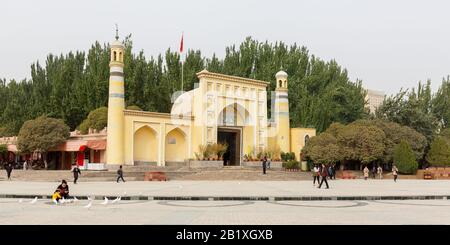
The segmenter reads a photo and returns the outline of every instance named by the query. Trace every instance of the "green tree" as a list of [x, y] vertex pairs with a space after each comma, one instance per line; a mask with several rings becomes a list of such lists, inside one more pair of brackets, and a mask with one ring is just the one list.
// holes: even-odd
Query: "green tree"
[[432, 110], [434, 115], [438, 120], [440, 124], [440, 126], [445, 128], [449, 127], [450, 119], [450, 76], [447, 76], [447, 78], [443, 79], [442, 83], [435, 95], [433, 96], [432, 105]]
[[391, 122], [384, 120], [377, 119], [373, 120], [357, 120], [351, 124], [358, 125], [375, 126], [382, 130], [385, 134], [384, 143], [384, 150], [383, 154], [382, 161], [386, 163], [392, 163], [393, 159], [393, 155], [395, 146], [400, 143], [401, 140], [406, 140], [411, 147], [414, 153], [417, 160], [423, 159], [425, 149], [427, 145], [427, 141], [425, 137], [421, 134], [415, 130], [409, 127], [401, 125], [397, 123]]
[[439, 136], [435, 138], [431, 144], [430, 149], [427, 155], [426, 160], [433, 166], [450, 166], [450, 146], [447, 140], [446, 140], [441, 136]]
[[342, 158], [345, 160], [355, 160], [359, 161], [364, 164], [372, 163], [371, 162], [382, 158], [384, 150], [384, 144], [385, 136], [384, 132], [380, 129], [374, 126], [363, 126], [351, 124], [342, 128], [338, 135], [337, 139], [341, 149]]
[[376, 111], [376, 118], [383, 119], [398, 123], [405, 126], [409, 126], [425, 136], [430, 143], [439, 126], [439, 121], [432, 112], [432, 95], [430, 86], [431, 82], [428, 80], [426, 84], [419, 83], [417, 90], [413, 89], [410, 91], [406, 90], [402, 90], [397, 94], [386, 98], [381, 106]]
[[47, 168], [46, 153], [52, 148], [56, 147], [64, 142], [69, 138], [70, 134], [69, 128], [62, 119], [56, 119], [42, 116], [33, 120], [29, 120], [24, 123], [19, 132], [17, 141], [18, 149], [22, 152], [26, 153], [39, 152], [44, 155], [43, 156], [44, 161]]
[[89, 130], [89, 129], [102, 130], [107, 126], [108, 114], [108, 108], [106, 107], [100, 107], [90, 112], [87, 118], [80, 124], [79, 129], [82, 134], [87, 134]]
[[311, 160], [316, 163], [332, 163], [336, 162], [340, 160], [340, 150], [335, 137], [331, 134], [324, 132], [317, 136], [310, 139], [302, 150], [302, 154], [306, 159]]
[[404, 140], [403, 140], [395, 147], [394, 152], [394, 163], [397, 167], [400, 173], [409, 174], [413, 174], [417, 171], [418, 165], [417, 160], [416, 162], [415, 156], [411, 148], [408, 143]]

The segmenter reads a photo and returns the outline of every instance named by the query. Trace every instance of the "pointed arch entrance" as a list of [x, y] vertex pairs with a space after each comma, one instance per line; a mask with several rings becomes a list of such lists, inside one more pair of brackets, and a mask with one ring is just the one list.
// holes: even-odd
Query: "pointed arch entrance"
[[157, 134], [151, 127], [147, 126], [143, 126], [137, 130], [134, 134], [133, 151], [133, 155], [134, 163], [152, 163], [157, 162], [158, 156], [158, 147]]
[[245, 132], [249, 133], [252, 130], [248, 130], [252, 125], [253, 120], [252, 119], [249, 112], [241, 105], [238, 103], [233, 103], [223, 108], [219, 114], [217, 125], [218, 125], [217, 132], [217, 143], [224, 143], [228, 144], [228, 148], [226, 152], [223, 157], [225, 166], [239, 166], [241, 163], [243, 152], [242, 146]]

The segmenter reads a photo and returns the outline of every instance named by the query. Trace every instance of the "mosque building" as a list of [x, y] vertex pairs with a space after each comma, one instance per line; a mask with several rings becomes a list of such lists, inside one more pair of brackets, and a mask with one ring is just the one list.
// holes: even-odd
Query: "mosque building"
[[267, 103], [267, 90], [269, 82], [215, 73], [204, 70], [196, 74], [199, 79], [198, 87], [177, 97], [172, 106], [171, 113], [161, 113], [129, 110], [125, 110], [124, 85], [125, 80], [123, 72], [124, 47], [117, 37], [111, 46], [110, 78], [109, 85], [108, 117], [106, 158], [107, 163], [113, 165], [129, 165], [153, 163], [159, 166], [164, 166], [168, 164], [185, 162], [189, 159], [195, 159], [200, 145], [227, 142], [230, 165], [241, 165], [244, 155], [264, 150], [278, 148], [283, 152], [294, 152], [298, 160], [301, 149], [309, 137], [315, 136], [315, 129], [307, 128], [290, 128], [289, 119], [288, 88], [288, 74], [282, 70], [275, 74], [276, 81], [275, 100], [272, 111], [273, 120], [268, 120]]

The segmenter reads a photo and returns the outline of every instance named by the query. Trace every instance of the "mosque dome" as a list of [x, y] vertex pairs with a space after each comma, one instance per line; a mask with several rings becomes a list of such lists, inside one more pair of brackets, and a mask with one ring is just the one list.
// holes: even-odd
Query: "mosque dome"
[[174, 115], [192, 116], [192, 109], [193, 97], [195, 89], [190, 91], [189, 91], [182, 94], [177, 97], [174, 102], [171, 110], [171, 114]]
[[284, 71], [280, 70], [282, 71], [277, 72], [275, 76], [278, 80], [278, 78], [284, 78], [285, 80], [288, 76], [288, 74]]
[[121, 42], [118, 40], [114, 40], [111, 44], [111, 46], [123, 46], [122, 42]]

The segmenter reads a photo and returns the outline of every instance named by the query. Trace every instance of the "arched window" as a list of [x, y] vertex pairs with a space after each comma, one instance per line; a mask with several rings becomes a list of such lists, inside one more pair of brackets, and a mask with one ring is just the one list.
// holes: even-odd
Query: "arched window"
[[119, 52], [119, 61], [123, 62], [122, 53], [123, 52]]
[[305, 146], [310, 139], [309, 135], [306, 135], [304, 138], [304, 144]]
[[283, 81], [279, 80], [279, 87], [282, 87], [282, 82]]
[[113, 53], [113, 61], [117, 61], [117, 54], [115, 50]]

